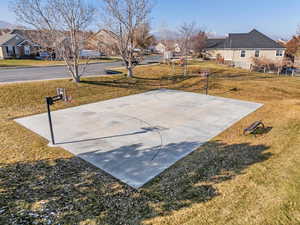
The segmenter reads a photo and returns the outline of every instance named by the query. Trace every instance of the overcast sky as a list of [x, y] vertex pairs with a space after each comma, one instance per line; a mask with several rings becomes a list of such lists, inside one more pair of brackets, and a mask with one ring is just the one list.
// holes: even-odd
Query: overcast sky
[[[233, 32], [247, 32], [254, 28], [275, 38], [288, 38], [295, 34], [300, 23], [300, 0], [208, 0], [155, 0], [155, 6], [151, 17], [151, 23], [154, 30], [159, 30], [160, 26], [166, 25], [171, 29], [175, 29], [183, 22], [195, 21], [200, 26], [211, 32], [221, 35]], [[13, 14], [9, 9], [9, 3], [12, 0], [0, 0], [0, 20], [7, 21], [13, 23], [17, 22]], [[98, 0], [91, 0], [96, 4]]]

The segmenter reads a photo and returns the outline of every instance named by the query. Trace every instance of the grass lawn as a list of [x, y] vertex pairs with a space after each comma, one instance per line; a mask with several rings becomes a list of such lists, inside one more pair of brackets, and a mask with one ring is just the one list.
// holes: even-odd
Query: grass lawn
[[[210, 80], [209, 94], [219, 96], [263, 103], [264, 107], [242, 120], [188, 156], [178, 162], [142, 188], [137, 191], [120, 182], [109, 175], [60, 148], [49, 148], [46, 140], [14, 122], [14, 118], [45, 112], [44, 96], [55, 94], [55, 87], [66, 87], [73, 98], [73, 103], [58, 103], [54, 108], [59, 109], [147, 91], [158, 88], [166, 88], [203, 93], [204, 79], [193, 75], [184, 77], [180, 75], [182, 68], [176, 68], [175, 72], [165, 65], [155, 65], [135, 68], [136, 78], [128, 79], [121, 75], [109, 77], [86, 78], [79, 85], [67, 80], [8, 84], [0, 85], [0, 149], [1, 153], [0, 164], [0, 224], [76, 224], [83, 225], [108, 224], [115, 225], [119, 224], [192, 225], [207, 224], [222, 225], [226, 224], [237, 225], [241, 224], [250, 225], [254, 224], [273, 225], [300, 224], [300, 78], [280, 77], [268, 74], [258, 74], [205, 62], [192, 64], [189, 69], [191, 74], [195, 74], [203, 68], [208, 68], [214, 73]], [[256, 136], [242, 136], [243, 129], [255, 120], [263, 120], [267, 128], [263, 133]]]
[[[29, 66], [29, 67], [33, 66], [35, 67], [50, 66], [65, 65], [64, 61], [57, 61], [43, 60], [25, 59], [7, 59], [5, 60], [0, 60], [0, 68], [3, 67], [20, 67]], [[119, 61], [119, 59], [117, 58], [105, 58], [101, 59], [94, 59], [89, 61], [89, 63], [112, 62]], [[86, 63], [86, 60], [81, 60], [81, 63]]]

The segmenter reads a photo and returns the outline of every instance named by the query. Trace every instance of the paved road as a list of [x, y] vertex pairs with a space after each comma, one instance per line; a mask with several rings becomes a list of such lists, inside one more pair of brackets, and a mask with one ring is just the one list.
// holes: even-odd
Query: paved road
[[[0, 69], [0, 83], [9, 82], [31, 81], [38, 80], [45, 80], [61, 78], [69, 78], [70, 76], [65, 66], [59, 66], [55, 67], [46, 67], [30, 68], [8, 69]], [[105, 63], [93, 64], [89, 65], [86, 71], [85, 76], [101, 75], [105, 74], [105, 69], [112, 67], [117, 67], [122, 66], [122, 62], [113, 62], [111, 63]], [[151, 57], [147, 57], [142, 64], [147, 64], [148, 62], [152, 62], [159, 61], [160, 57], [156, 56]]]

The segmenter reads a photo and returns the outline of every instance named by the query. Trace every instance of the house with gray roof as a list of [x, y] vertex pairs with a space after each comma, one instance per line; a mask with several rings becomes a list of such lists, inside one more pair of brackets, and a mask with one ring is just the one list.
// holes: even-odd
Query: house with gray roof
[[231, 33], [225, 38], [220, 38], [208, 39], [207, 41], [205, 50], [207, 54], [211, 59], [215, 59], [221, 57], [226, 61], [232, 64], [237, 67], [248, 69], [252, 67], [255, 58], [267, 59], [275, 63], [279, 63], [283, 62], [284, 57], [285, 53], [285, 47], [284, 47], [278, 43], [262, 33], [255, 29], [247, 33]]
[[11, 32], [7, 33], [5, 33], [0, 36], [0, 59], [22, 58], [34, 57], [37, 54], [39, 46], [35, 44], [31, 41], [25, 38], [19, 34]]

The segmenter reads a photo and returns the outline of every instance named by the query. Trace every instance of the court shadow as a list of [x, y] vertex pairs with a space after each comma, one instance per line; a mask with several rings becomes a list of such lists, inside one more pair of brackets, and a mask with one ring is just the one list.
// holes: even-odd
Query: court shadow
[[[216, 184], [226, 181], [247, 172], [247, 168], [254, 164], [263, 162], [273, 156], [268, 152], [264, 152], [270, 148], [264, 145], [252, 145], [248, 143], [240, 143], [228, 145], [218, 141], [213, 141], [205, 144], [200, 148], [179, 161], [141, 188], [137, 190], [130, 187], [97, 168], [77, 157], [69, 158], [59, 158], [51, 160], [41, 160], [0, 165], [0, 180], [1, 184], [0, 201], [0, 224], [112, 224], [131, 224], [137, 225], [142, 224], [145, 219], [168, 215], [179, 209], [206, 202], [221, 194], [216, 187]], [[140, 145], [129, 145], [113, 151], [122, 153], [125, 148], [133, 157]], [[187, 142], [173, 144], [172, 149], [183, 150], [188, 146], [193, 147], [193, 143]]]
[[122, 134], [118, 134], [110, 136], [101, 137], [95, 138], [93, 138], [78, 140], [64, 142], [56, 143], [58, 145], [69, 144], [85, 142], [94, 141], [98, 140], [114, 138], [128, 136], [136, 135], [140, 134], [144, 134], [150, 132], [158, 132], [162, 130], [166, 130], [168, 128], [154, 127], [141, 127], [139, 131], [128, 133]]

